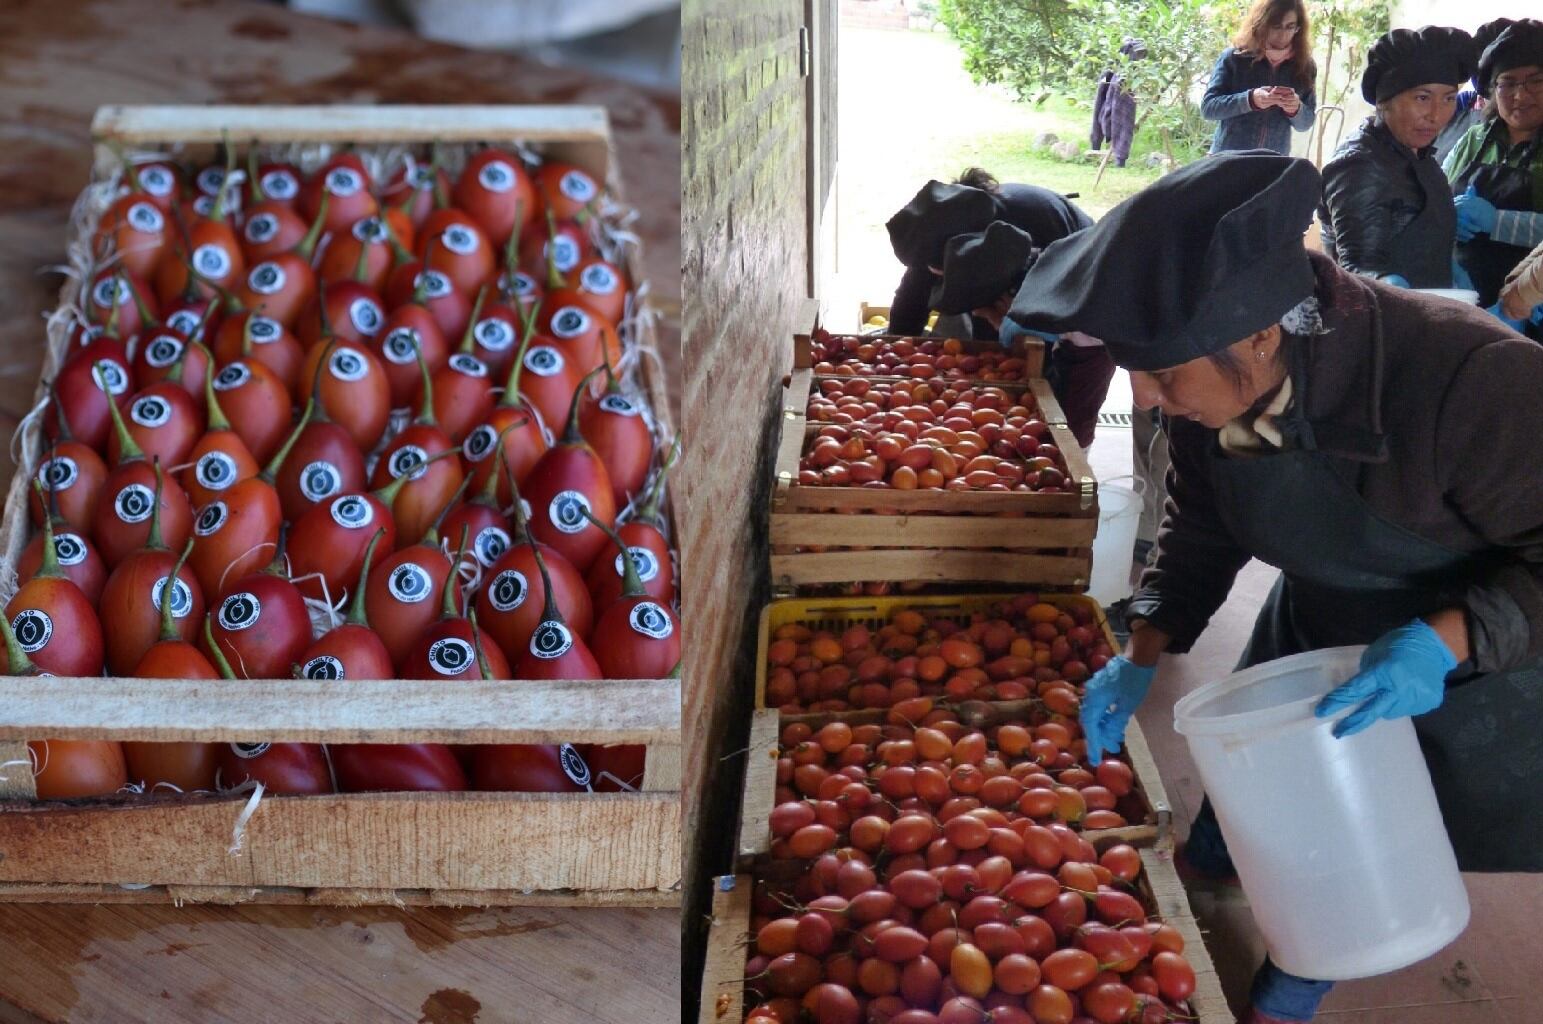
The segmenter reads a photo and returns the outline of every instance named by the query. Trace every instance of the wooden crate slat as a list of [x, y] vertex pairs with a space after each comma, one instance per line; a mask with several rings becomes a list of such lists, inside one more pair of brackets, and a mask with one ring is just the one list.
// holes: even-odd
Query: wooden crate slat
[[748, 876], [723, 876], [715, 880], [711, 919], [700, 997], [698, 1024], [740, 1024], [744, 1014], [744, 979], [754, 881]]
[[1165, 847], [1140, 850], [1148, 885], [1154, 898], [1159, 916], [1178, 931], [1185, 941], [1184, 956], [1196, 973], [1196, 989], [1189, 1001], [1196, 1014], [1195, 1024], [1233, 1024], [1236, 1018], [1229, 1009], [1220, 981], [1183, 886], [1172, 863], [1172, 849]]
[[1035, 399], [1043, 420], [1047, 423], [1064, 425], [1067, 421], [1063, 410], [1050, 387], [1049, 382], [1041, 377], [1029, 381], [1029, 388]]
[[0, 677], [0, 738], [28, 738], [373, 743], [412, 742], [485, 743], [680, 743], [680, 681], [461, 681], [177, 680], [96, 678]]
[[933, 512], [945, 515], [991, 515], [1012, 513], [1025, 522], [1037, 516], [1094, 516], [1094, 511], [1082, 505], [1082, 498], [1078, 494], [1059, 493], [972, 491], [872, 489], [857, 487], [794, 486], [787, 489], [782, 498], [782, 511], [871, 510], [878, 507], [904, 512]]
[[1090, 518], [1044, 518], [1031, 520], [982, 517], [972, 522], [969, 531], [962, 531], [956, 517], [925, 515], [852, 515], [809, 513], [790, 513], [772, 517], [769, 541], [775, 551], [784, 546], [802, 545], [887, 547], [984, 548], [1015, 547], [1038, 549], [1089, 548], [1096, 532], [1097, 520]]
[[853, 580], [951, 582], [966, 580], [1033, 586], [1057, 586], [1081, 589], [1087, 585], [1089, 560], [1087, 556], [1057, 556], [960, 549], [944, 552], [931, 548], [914, 550], [846, 551], [771, 555], [773, 583], [796, 585], [849, 583]]
[[1129, 722], [1125, 737], [1125, 754], [1132, 768], [1136, 783], [1156, 815], [1157, 839], [1160, 843], [1171, 836], [1172, 823], [1171, 805], [1149, 746], [1138, 722], [1133, 717]]
[[746, 864], [770, 851], [769, 818], [775, 798], [777, 761], [779, 752], [780, 716], [774, 709], [762, 709], [753, 713], [748, 749], [746, 775], [741, 805], [738, 851], [739, 863]]
[[356, 907], [360, 906], [489, 907], [640, 907], [667, 908], [679, 906], [679, 893], [659, 890], [576, 890], [530, 891], [503, 889], [460, 890], [436, 889], [314, 888], [285, 887], [172, 885], [125, 888], [116, 884], [0, 883], [0, 902], [40, 904], [186, 904], [237, 905], [247, 903]]
[[665, 743], [648, 746], [644, 775], [641, 785], [641, 792], [679, 792], [682, 788], [683, 766], [683, 749], [680, 743]]
[[0, 741], [0, 802], [11, 800], [30, 800], [35, 798], [36, 792], [29, 749], [24, 739]]
[[130, 883], [169, 885], [260, 886], [408, 889], [675, 889], [680, 881], [682, 844], [679, 794], [394, 793], [303, 797], [264, 797], [248, 823], [240, 855], [229, 855], [234, 824], [247, 798], [132, 802], [111, 806], [11, 805], [0, 818], [0, 880], [11, 882]]

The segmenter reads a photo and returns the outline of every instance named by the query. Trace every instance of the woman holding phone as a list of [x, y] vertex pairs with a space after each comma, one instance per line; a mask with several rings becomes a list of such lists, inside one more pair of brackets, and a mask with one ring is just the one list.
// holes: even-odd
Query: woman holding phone
[[1311, 55], [1309, 16], [1303, 0], [1255, 0], [1232, 45], [1223, 52], [1213, 71], [1201, 108], [1204, 118], [1218, 122], [1210, 153], [1265, 149], [1287, 156], [1291, 151], [1291, 131], [1306, 132], [1313, 126], [1316, 109], [1314, 86], [1317, 69]]

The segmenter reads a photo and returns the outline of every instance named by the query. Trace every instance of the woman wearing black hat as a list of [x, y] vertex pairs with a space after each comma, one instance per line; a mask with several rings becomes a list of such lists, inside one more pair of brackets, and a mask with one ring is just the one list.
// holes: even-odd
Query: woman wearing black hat
[[1452, 150], [1444, 164], [1457, 210], [1457, 258], [1479, 292], [1481, 304], [1492, 307], [1507, 273], [1537, 244], [1543, 241], [1543, 75], [1543, 22], [1527, 18], [1510, 26], [1486, 48], [1479, 60], [1478, 81], [1481, 94], [1494, 99], [1484, 123], [1474, 126]]
[[[1023, 184], [1002, 184], [981, 168], [970, 168], [954, 183], [930, 181], [885, 224], [896, 256], [907, 269], [891, 302], [889, 332], [914, 336], [926, 329], [931, 291], [941, 270], [945, 243], [955, 235], [983, 231], [992, 221], [1004, 221], [1024, 230], [1041, 244], [1048, 244], [1093, 224], [1090, 217], [1068, 199], [1049, 189]], [[984, 323], [977, 324], [977, 337], [990, 338], [994, 336]]]
[[1415, 31], [1397, 28], [1378, 39], [1371, 49], [1361, 85], [1363, 96], [1378, 109], [1323, 167], [1324, 190], [1319, 209], [1324, 250], [1343, 268], [1402, 287], [1452, 288], [1456, 221], [1447, 180], [1433, 155], [1433, 143], [1454, 112], [1459, 84], [1471, 77], [1476, 60], [1470, 35], [1458, 29], [1431, 26]]
[[[1137, 403], [1161, 409], [1170, 437], [1169, 503], [1155, 558], [1129, 608], [1130, 645], [1089, 681], [1080, 714], [1092, 761], [1120, 747], [1126, 723], [1150, 687], [1160, 654], [1188, 652], [1250, 557], [1281, 569], [1239, 667], [1317, 648], [1369, 643], [1359, 674], [1320, 702], [1319, 715], [1355, 708], [1334, 730], [1343, 736], [1385, 719], [1412, 715], [1460, 865], [1469, 872], [1543, 870], [1543, 791], [1535, 777], [1543, 749], [1543, 467], [1535, 453], [1543, 428], [1543, 351], [1476, 309], [1406, 292], [1346, 272], [1302, 243], [1321, 185], [1310, 163], [1263, 153], [1236, 153], [1201, 161], [1173, 173], [1116, 208], [1091, 230], [1045, 249], [1018, 292], [1011, 316], [1031, 329], [1085, 331], [1103, 339], [1116, 363], [1130, 370]], [[1310, 1020], [1330, 983], [1292, 977], [1266, 961], [1253, 989], [1253, 1022]], [[1184, 852], [1201, 872], [1224, 874], [1231, 868], [1214, 816], [1203, 809]]]
[[[1022, 280], [1039, 255], [1032, 236], [1011, 224], [997, 220], [982, 231], [952, 237], [945, 247], [941, 277], [931, 291], [930, 307], [945, 315], [970, 313], [990, 324], [1005, 345], [1023, 329], [1004, 317]], [[1046, 378], [1066, 417], [1068, 427], [1082, 447], [1091, 445], [1099, 412], [1116, 368], [1100, 341], [1075, 333], [1052, 340]]]

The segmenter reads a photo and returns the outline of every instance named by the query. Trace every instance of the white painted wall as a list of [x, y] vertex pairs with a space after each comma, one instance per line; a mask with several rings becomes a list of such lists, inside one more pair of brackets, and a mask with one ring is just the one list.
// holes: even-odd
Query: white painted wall
[[1499, 17], [1521, 18], [1539, 16], [1540, 10], [1536, 0], [1401, 0], [1393, 5], [1391, 18], [1392, 28], [1417, 28], [1432, 24], [1457, 27], [1471, 32], [1484, 23]]

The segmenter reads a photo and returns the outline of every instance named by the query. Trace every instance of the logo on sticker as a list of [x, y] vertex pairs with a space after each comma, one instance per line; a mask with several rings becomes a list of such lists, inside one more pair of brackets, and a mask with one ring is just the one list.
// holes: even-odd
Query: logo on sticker
[[432, 581], [427, 571], [415, 563], [408, 562], [401, 565], [394, 569], [388, 578], [388, 590], [400, 602], [412, 604], [419, 603], [431, 597]]
[[51, 618], [41, 609], [28, 609], [19, 613], [12, 622], [12, 628], [18, 642], [26, 653], [32, 654], [37, 652], [47, 645], [53, 634], [53, 624]]
[[656, 639], [666, 639], [674, 633], [674, 627], [671, 618], [661, 606], [653, 602], [643, 601], [634, 606], [629, 615], [629, 621], [633, 629], [640, 634]]
[[330, 507], [330, 513], [335, 522], [348, 529], [358, 529], [367, 526], [373, 521], [374, 511], [369, 502], [359, 495], [348, 495], [335, 500]]
[[83, 539], [77, 535], [70, 533], [62, 533], [55, 536], [56, 553], [58, 560], [62, 565], [71, 566], [84, 562], [87, 556], [87, 548]]
[[110, 308], [114, 305], [123, 305], [131, 299], [131, 289], [127, 282], [121, 277], [109, 277], [101, 280], [92, 289], [93, 300], [98, 307]]
[[340, 680], [346, 677], [343, 663], [336, 657], [329, 655], [321, 655], [310, 660], [301, 668], [301, 673], [304, 678], [316, 680]]
[[363, 379], [368, 374], [368, 365], [358, 352], [347, 349], [337, 349], [329, 359], [329, 371], [333, 377], [345, 382], [356, 382]]
[[263, 262], [253, 269], [248, 276], [248, 284], [252, 291], [266, 295], [272, 295], [282, 290], [287, 282], [287, 276], [282, 268], [278, 264], [271, 262]]
[[194, 529], [195, 534], [200, 537], [206, 537], [218, 531], [228, 519], [228, 509], [224, 502], [216, 500], [206, 505], [200, 512], [195, 522]]
[[571, 339], [580, 335], [589, 330], [592, 321], [584, 311], [575, 306], [564, 306], [552, 317], [551, 324], [552, 333], [563, 339]]
[[449, 362], [450, 367], [463, 375], [476, 378], [486, 377], [488, 373], [487, 367], [477, 357], [464, 353], [458, 353], [450, 357]]
[[595, 197], [598, 191], [596, 184], [590, 176], [578, 170], [569, 170], [560, 178], [559, 189], [564, 195], [573, 200], [580, 203], [587, 203]]
[[172, 313], [167, 319], [165, 326], [185, 336], [191, 335], [193, 331], [198, 330], [200, 326], [199, 316], [190, 309], [182, 309]]
[[126, 370], [116, 362], [110, 361], [102, 361], [92, 367], [92, 377], [99, 388], [106, 392], [116, 396], [125, 393], [128, 388], [128, 376]]
[[582, 253], [578, 242], [566, 236], [559, 236], [545, 247], [550, 251], [555, 266], [564, 273], [573, 269], [582, 260]]
[[132, 205], [128, 212], [127, 219], [129, 224], [136, 230], [149, 233], [157, 232], [163, 229], [165, 223], [163, 215], [155, 206], [149, 203], [140, 202]]
[[[192, 611], [193, 600], [191, 590], [186, 582], [178, 578], [173, 588], [170, 604], [173, 618], [184, 618]], [[164, 591], [170, 577], [164, 575], [154, 583], [151, 589], [152, 607], [159, 609]]]
[[196, 184], [201, 191], [213, 196], [218, 193], [225, 179], [225, 173], [223, 168], [218, 166], [209, 166], [200, 171], [196, 179]]
[[364, 184], [362, 176], [352, 168], [344, 167], [336, 167], [328, 173], [326, 179], [326, 189], [334, 195], [342, 197], [350, 196], [357, 193], [362, 189]]
[[152, 166], [138, 169], [137, 176], [140, 184], [145, 191], [153, 195], [163, 197], [168, 195], [172, 192], [174, 180], [171, 174], [165, 167]]
[[470, 461], [477, 462], [483, 461], [496, 447], [498, 434], [490, 424], [483, 424], [472, 431], [463, 443], [463, 452]]
[[338, 492], [341, 488], [341, 471], [329, 462], [319, 460], [306, 464], [300, 476], [300, 486], [302, 493], [309, 501], [318, 502]]
[[429, 650], [428, 659], [432, 668], [441, 675], [452, 676], [459, 675], [475, 663], [475, 654], [471, 644], [459, 638], [446, 638], [433, 643]]
[[490, 317], [479, 322], [474, 331], [475, 338], [482, 347], [490, 351], [504, 351], [509, 349], [515, 341], [515, 332], [512, 326], [500, 318]]
[[584, 514], [592, 509], [589, 499], [581, 492], [576, 490], [565, 490], [556, 495], [549, 504], [548, 512], [551, 523], [563, 533], [574, 534], [581, 532], [591, 524]]
[[216, 450], [208, 452], [199, 459], [195, 466], [195, 477], [199, 484], [209, 490], [223, 490], [235, 483], [238, 470], [235, 460], [225, 452]]
[[477, 249], [477, 236], [469, 226], [460, 224], [452, 224], [441, 234], [441, 241], [448, 250], [460, 255], [472, 255]]
[[555, 621], [543, 621], [532, 635], [529, 648], [534, 656], [547, 660], [559, 658], [573, 647], [573, 636], [566, 626]]
[[428, 453], [423, 448], [413, 445], [406, 445], [392, 453], [388, 461], [388, 469], [393, 479], [407, 475], [410, 481], [421, 479], [427, 472]]
[[494, 608], [500, 612], [511, 612], [523, 604], [528, 592], [528, 585], [525, 575], [513, 569], [503, 571], [495, 577], [489, 591], [489, 598]]
[[170, 420], [172, 413], [171, 405], [159, 396], [145, 395], [135, 400], [130, 406], [130, 417], [136, 424], [149, 428], [156, 428], [164, 425]]
[[573, 745], [565, 743], [559, 746], [559, 760], [565, 773], [575, 785], [589, 789], [591, 782], [591, 770], [584, 759]]
[[215, 280], [223, 279], [232, 269], [232, 261], [230, 255], [218, 245], [206, 244], [195, 250], [192, 259], [193, 266], [203, 277]]
[[247, 240], [255, 244], [265, 243], [271, 240], [277, 235], [279, 228], [279, 222], [275, 215], [268, 213], [260, 213], [249, 220], [244, 229], [244, 235]]
[[501, 193], [506, 192], [514, 186], [516, 178], [514, 170], [507, 162], [500, 160], [493, 160], [484, 165], [478, 173], [478, 181], [482, 186], [490, 191]]
[[587, 267], [580, 273], [580, 281], [583, 289], [591, 293], [601, 295], [608, 295], [614, 293], [620, 282], [618, 277], [607, 265], [596, 263]]
[[218, 618], [219, 624], [226, 630], [235, 631], [244, 630], [255, 624], [261, 613], [261, 604], [257, 596], [250, 592], [240, 592], [229, 596], [222, 602]]
[[375, 335], [382, 324], [384, 315], [379, 305], [369, 298], [358, 298], [349, 306], [349, 318], [357, 330], [366, 335]]
[[264, 194], [273, 199], [283, 200], [295, 197], [299, 190], [299, 183], [295, 175], [286, 170], [276, 169], [263, 173], [260, 178], [261, 188]]
[[599, 405], [601, 409], [614, 414], [631, 417], [639, 416], [641, 412], [630, 400], [620, 394], [607, 394], [600, 400]]
[[153, 368], [162, 369], [169, 367], [175, 363], [182, 353], [184, 345], [180, 339], [167, 335], [160, 335], [150, 342], [145, 351], [146, 362]]
[[500, 527], [490, 526], [481, 531], [477, 536], [473, 544], [474, 553], [484, 567], [489, 567], [510, 548], [511, 540], [509, 534]]
[[115, 512], [122, 522], [132, 524], [143, 522], [150, 517], [154, 503], [154, 495], [150, 488], [138, 483], [127, 486], [120, 490], [115, 499], [114, 506]]
[[352, 234], [357, 240], [369, 244], [380, 243], [386, 241], [388, 234], [384, 223], [379, 217], [368, 217], [361, 219], [355, 223], [352, 229]]
[[409, 327], [398, 327], [389, 332], [382, 345], [382, 351], [389, 361], [397, 365], [405, 365], [414, 363], [421, 340], [417, 331]]
[[36, 480], [48, 490], [61, 491], [69, 489], [79, 478], [79, 469], [77, 464], [71, 457], [62, 455], [47, 459], [39, 467]]
[[243, 362], [233, 362], [220, 371], [215, 377], [213, 383], [215, 390], [223, 392], [232, 390], [242, 386], [252, 378], [252, 371]]
[[452, 286], [449, 277], [437, 271], [430, 270], [418, 273], [414, 279], [414, 290], [423, 287], [427, 298], [441, 298], [452, 293]]
[[562, 372], [565, 364], [562, 356], [556, 349], [549, 346], [535, 346], [528, 349], [524, 361], [525, 368], [538, 375], [546, 377], [556, 375]]
[[260, 743], [234, 743], [230, 744], [232, 752], [244, 759], [253, 759], [261, 756], [270, 749], [272, 743], [262, 742]]
[[257, 344], [271, 343], [280, 337], [280, 325], [274, 320], [265, 317], [253, 315], [247, 323], [247, 334]]
[[[659, 560], [653, 551], [645, 547], [634, 546], [626, 548], [634, 569], [642, 582], [648, 582], [657, 577], [660, 569]], [[616, 574], [620, 577], [624, 576], [624, 569], [622, 561], [622, 555], [618, 554], [615, 558], [614, 563]]]

